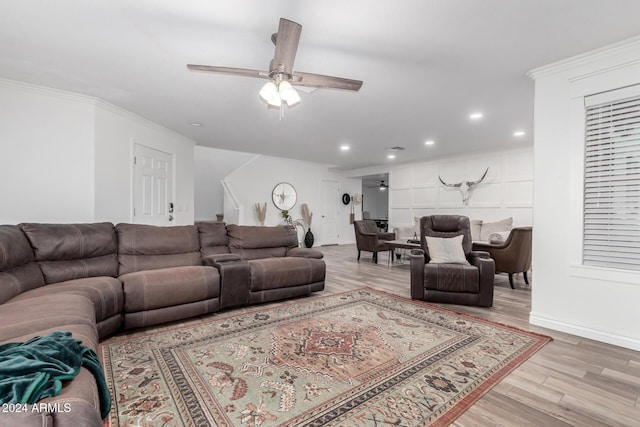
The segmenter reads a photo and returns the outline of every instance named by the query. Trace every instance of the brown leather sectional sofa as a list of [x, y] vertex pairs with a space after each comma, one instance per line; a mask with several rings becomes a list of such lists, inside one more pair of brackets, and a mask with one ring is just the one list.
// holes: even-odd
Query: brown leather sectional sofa
[[[0, 343], [20, 342], [58, 330], [69, 331], [87, 347], [97, 350], [100, 340], [122, 329], [137, 328], [215, 312], [227, 308], [300, 296], [324, 289], [325, 265], [320, 251], [298, 247], [297, 235], [293, 227], [259, 227], [204, 223], [189, 226], [161, 227], [143, 225], [102, 223], [86, 224], [40, 224], [0, 225]], [[0, 426], [102, 426], [97, 387], [93, 375], [83, 367], [78, 376], [64, 385], [60, 395], [42, 400], [52, 411], [0, 413]]]

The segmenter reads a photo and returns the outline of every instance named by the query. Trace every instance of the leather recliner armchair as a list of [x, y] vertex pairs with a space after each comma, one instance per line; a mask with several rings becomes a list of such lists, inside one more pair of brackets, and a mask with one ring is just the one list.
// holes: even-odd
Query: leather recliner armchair
[[[493, 286], [495, 267], [493, 261], [486, 252], [472, 251], [472, 243], [469, 218], [465, 216], [453, 215], [434, 215], [420, 218], [420, 232], [421, 250], [413, 250], [411, 256], [411, 298], [434, 302], [491, 307], [493, 303], [494, 284]], [[431, 258], [426, 242], [425, 236], [444, 238], [450, 238], [463, 235], [462, 245], [464, 254], [469, 264], [438, 264], [430, 263]]]
[[358, 252], [358, 262], [360, 259], [361, 251], [373, 252], [373, 262], [377, 263], [378, 258], [377, 256], [378, 252], [393, 250], [385, 241], [391, 240], [395, 240], [395, 234], [391, 232], [380, 232], [375, 221], [373, 220], [356, 220], [354, 224], [355, 233]]
[[481, 242], [473, 242], [473, 250], [483, 251], [488, 252], [491, 258], [495, 260], [495, 273], [501, 272], [508, 273], [511, 288], [515, 289], [513, 281], [513, 274], [522, 272], [524, 277], [525, 282], [528, 286], [529, 282], [527, 271], [531, 268], [532, 249], [532, 226], [513, 228], [505, 242], [498, 244], [493, 244]]

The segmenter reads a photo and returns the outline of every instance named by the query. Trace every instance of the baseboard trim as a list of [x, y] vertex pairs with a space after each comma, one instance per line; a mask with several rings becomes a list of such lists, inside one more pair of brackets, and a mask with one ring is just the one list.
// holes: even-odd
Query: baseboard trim
[[640, 339], [616, 334], [590, 328], [532, 314], [530, 314], [529, 321], [531, 324], [566, 333], [626, 348], [640, 352]]

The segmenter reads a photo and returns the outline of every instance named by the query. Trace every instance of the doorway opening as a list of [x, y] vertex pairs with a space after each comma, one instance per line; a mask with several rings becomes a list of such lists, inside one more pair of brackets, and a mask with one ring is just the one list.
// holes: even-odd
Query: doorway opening
[[389, 182], [389, 173], [382, 173], [380, 174], [362, 176], [362, 192], [363, 196], [362, 209], [362, 218], [375, 220], [380, 230], [388, 231], [389, 205], [389, 192], [388, 188]]

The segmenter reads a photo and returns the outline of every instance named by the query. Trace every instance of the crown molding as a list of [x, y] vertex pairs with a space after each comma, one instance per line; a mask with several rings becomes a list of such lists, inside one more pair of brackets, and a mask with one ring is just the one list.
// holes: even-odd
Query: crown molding
[[0, 87], [12, 88], [41, 95], [49, 96], [63, 100], [85, 104], [105, 110], [159, 131], [171, 133], [175, 137], [183, 140], [196, 146], [197, 142], [184, 135], [122, 108], [95, 97], [72, 92], [9, 79], [0, 78]]
[[180, 133], [159, 124], [149, 119], [143, 117], [120, 107], [97, 98], [95, 98], [94, 104], [96, 108], [100, 108], [109, 112], [120, 116], [124, 118], [138, 123], [144, 126], [163, 132], [167, 132], [171, 134], [175, 137], [193, 145], [197, 145], [196, 141]]
[[[535, 68], [527, 72], [526, 75], [534, 80], [543, 77], [551, 75], [574, 68], [587, 65], [595, 61], [611, 56], [612, 54], [621, 53], [626, 50], [635, 49], [640, 49], [640, 36], [637, 36], [615, 43], [556, 62], [550, 64]], [[633, 60], [632, 62], [637, 62], [637, 60]]]
[[98, 98], [93, 97], [72, 92], [34, 84], [4, 78], [0, 78], [0, 87], [13, 88], [19, 89], [25, 91], [58, 98], [92, 105], [96, 105]]

